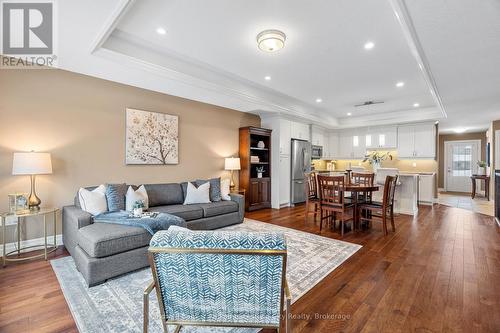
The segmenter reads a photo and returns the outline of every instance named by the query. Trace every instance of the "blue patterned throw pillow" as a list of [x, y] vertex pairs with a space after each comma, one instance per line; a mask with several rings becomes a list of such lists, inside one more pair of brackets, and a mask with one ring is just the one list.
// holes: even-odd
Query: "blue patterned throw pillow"
[[213, 202], [218, 202], [222, 200], [221, 191], [221, 181], [220, 176], [219, 178], [215, 178], [207, 180], [196, 180], [196, 185], [197, 187], [207, 182], [210, 182], [210, 201]]
[[115, 211], [125, 210], [125, 199], [127, 190], [127, 186], [124, 182], [123, 184], [106, 184], [106, 198], [108, 207], [108, 211], [112, 212]]

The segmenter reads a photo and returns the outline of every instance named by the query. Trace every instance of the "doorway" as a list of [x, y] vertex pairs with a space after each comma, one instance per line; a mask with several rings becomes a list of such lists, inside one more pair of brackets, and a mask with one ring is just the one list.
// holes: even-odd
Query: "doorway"
[[444, 141], [445, 151], [445, 179], [445, 190], [449, 192], [462, 192], [471, 193], [471, 182], [470, 177], [477, 172], [477, 162], [480, 158], [480, 154], [481, 140], [466, 140], [462, 141]]

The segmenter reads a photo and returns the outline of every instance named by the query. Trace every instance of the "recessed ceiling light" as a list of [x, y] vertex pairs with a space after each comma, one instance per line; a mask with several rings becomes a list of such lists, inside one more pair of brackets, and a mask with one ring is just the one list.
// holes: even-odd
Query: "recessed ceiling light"
[[316, 101], [316, 103], [322, 103], [323, 100], [321, 98], [317, 98]]
[[157, 33], [161, 35], [165, 35], [166, 34], [166, 30], [164, 28], [160, 27], [159, 26], [156, 30]]
[[413, 107], [418, 107], [421, 105], [419, 103], [415, 103], [414, 102]]
[[373, 49], [375, 45], [373, 42], [369, 41], [370, 42], [367, 42], [364, 44], [364, 48], [368, 50]]
[[463, 133], [468, 129], [464, 128], [457, 128], [453, 130], [455, 131], [453, 132], [458, 133]]
[[265, 30], [258, 34], [256, 39], [258, 44], [259, 49], [266, 52], [274, 52], [279, 50], [283, 48], [286, 39], [286, 35], [282, 31], [276, 30]]
[[402, 87], [406, 84], [405, 83], [401, 81], [396, 83], [396, 87]]
[[348, 111], [347, 116], [351, 116], [352, 114], [353, 113], [349, 112]]
[[267, 81], [270, 81], [271, 80], [271, 76], [266, 76], [263, 78]]

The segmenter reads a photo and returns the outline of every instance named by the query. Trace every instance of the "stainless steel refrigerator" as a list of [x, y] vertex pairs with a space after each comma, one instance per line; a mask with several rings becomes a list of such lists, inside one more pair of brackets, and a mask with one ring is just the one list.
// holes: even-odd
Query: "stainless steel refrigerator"
[[311, 171], [311, 143], [307, 141], [299, 140], [292, 139], [291, 144], [291, 203], [294, 204], [298, 203], [305, 202], [306, 198], [304, 185], [305, 179], [304, 173]]

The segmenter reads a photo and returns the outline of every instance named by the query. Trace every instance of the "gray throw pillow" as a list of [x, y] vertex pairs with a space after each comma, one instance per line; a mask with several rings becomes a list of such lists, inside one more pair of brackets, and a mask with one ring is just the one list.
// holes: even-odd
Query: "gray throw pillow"
[[213, 202], [218, 202], [222, 200], [221, 192], [221, 188], [220, 177], [219, 178], [215, 178], [207, 180], [196, 180], [196, 185], [197, 187], [207, 182], [210, 182], [210, 201]]
[[124, 182], [123, 184], [106, 184], [106, 198], [108, 206], [108, 211], [112, 212], [115, 211], [125, 210], [125, 199], [127, 190], [127, 186]]

